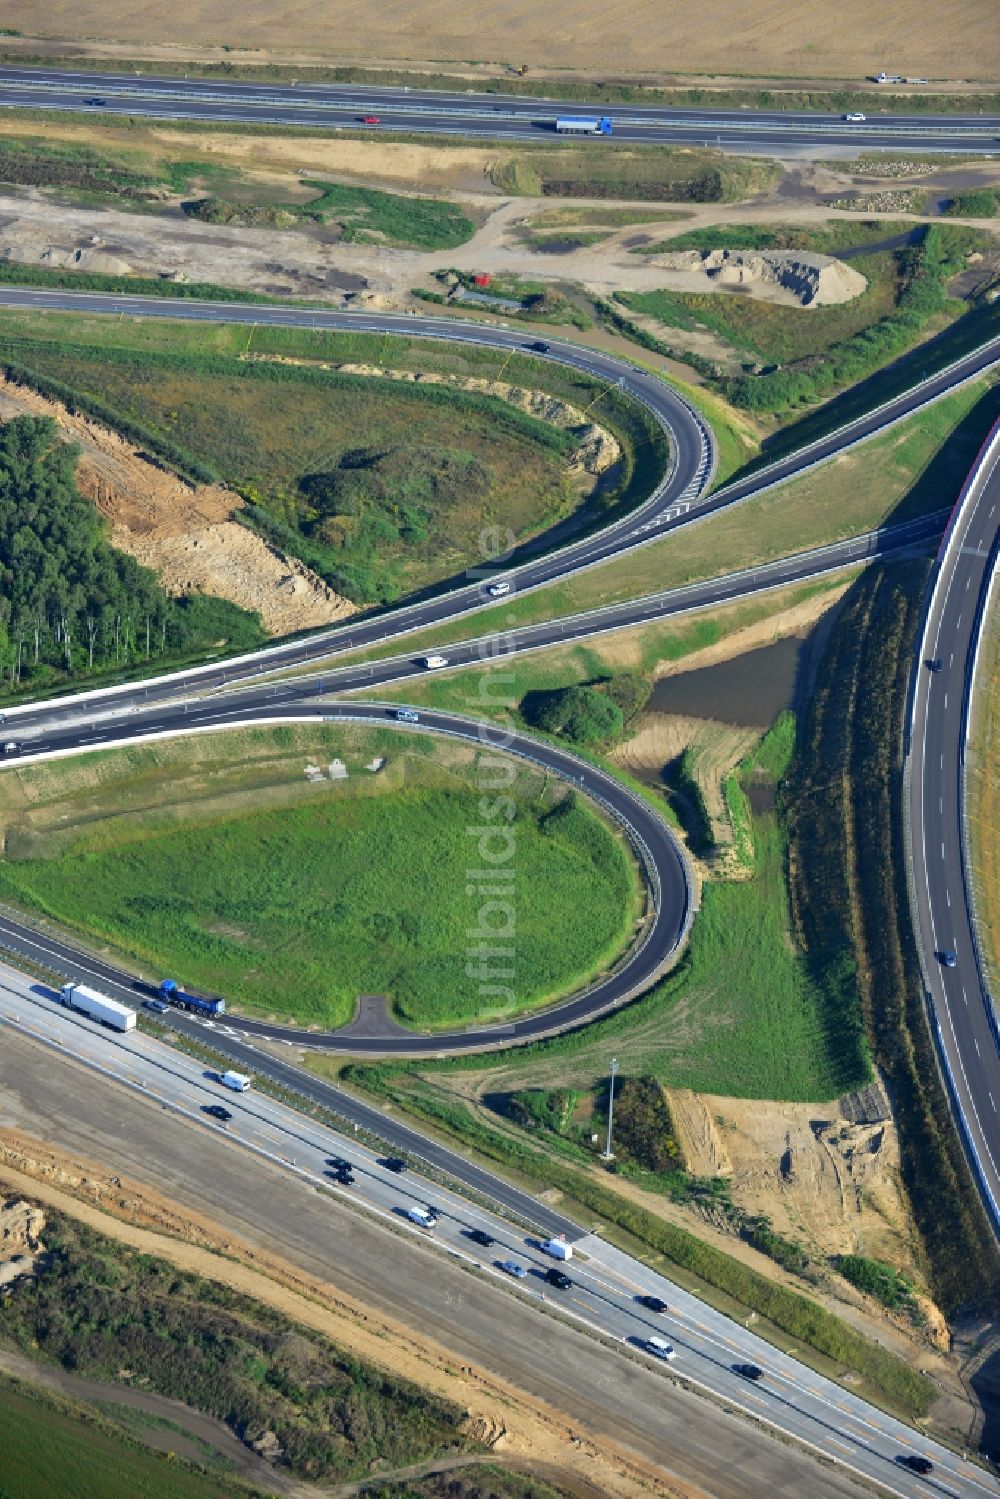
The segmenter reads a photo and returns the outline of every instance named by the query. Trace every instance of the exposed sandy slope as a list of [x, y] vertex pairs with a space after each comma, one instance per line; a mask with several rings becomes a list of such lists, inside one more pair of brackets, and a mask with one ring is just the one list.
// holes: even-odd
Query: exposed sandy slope
[[502, 0], [489, 8], [467, 3], [443, 5], [432, 0], [293, 0], [245, 0], [238, 8], [228, 0], [180, 0], [168, 8], [154, 0], [48, 0], [26, 12], [23, 0], [0, 0], [0, 24], [41, 36], [147, 43], [290, 49], [340, 62], [346, 49], [353, 57], [517, 61], [543, 67], [647, 72], [658, 64], [682, 72], [729, 73], [737, 61], [742, 72], [773, 77], [863, 77], [883, 66], [905, 74], [974, 79], [997, 74], [996, 10], [992, 0], [884, 0], [876, 7], [864, 0], [847, 0], [806, 12], [793, 0], [766, 0], [750, 7], [745, 0], [722, 0], [708, 9], [671, 0], [565, 0], [555, 9], [521, 0]]
[[224, 597], [249, 610], [259, 611], [270, 634], [282, 635], [328, 623], [354, 612], [354, 607], [295, 559], [274, 550], [260, 537], [229, 517], [243, 505], [240, 497], [221, 486], [192, 486], [147, 460], [127, 440], [84, 415], [71, 413], [61, 404], [0, 376], [0, 421], [24, 414], [54, 417], [67, 441], [78, 443], [82, 451], [77, 473], [78, 484], [110, 522], [112, 543], [155, 571], [170, 594], [203, 593]]
[[669, 1483], [611, 1444], [575, 1436], [569, 1417], [522, 1393], [490, 1373], [467, 1364], [459, 1369], [444, 1347], [340, 1293], [335, 1287], [291, 1266], [276, 1256], [262, 1254], [144, 1185], [116, 1176], [25, 1136], [5, 1130], [0, 1135], [0, 1181], [6, 1189], [50, 1205], [143, 1252], [159, 1255], [184, 1269], [233, 1288], [326, 1335], [348, 1351], [467, 1408], [467, 1430], [504, 1456], [550, 1467], [586, 1493], [598, 1492], [620, 1499], [649, 1499], [650, 1494], [672, 1499], [699, 1499], [699, 1491], [673, 1480]]
[[650, 258], [647, 263], [665, 269], [664, 283], [677, 289], [695, 291], [737, 288], [759, 298], [787, 305], [816, 306], [839, 304], [852, 300], [866, 289], [867, 279], [854, 269], [833, 257], [801, 251], [792, 252], [770, 251], [758, 253], [728, 250], [666, 252]]

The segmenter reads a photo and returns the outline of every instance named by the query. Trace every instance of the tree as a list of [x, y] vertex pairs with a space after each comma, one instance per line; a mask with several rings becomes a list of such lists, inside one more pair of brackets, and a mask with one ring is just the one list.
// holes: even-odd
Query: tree
[[522, 714], [528, 722], [548, 733], [561, 735], [576, 744], [596, 744], [612, 738], [623, 732], [624, 722], [622, 711], [604, 692], [596, 688], [576, 685], [550, 692], [527, 694], [520, 704]]

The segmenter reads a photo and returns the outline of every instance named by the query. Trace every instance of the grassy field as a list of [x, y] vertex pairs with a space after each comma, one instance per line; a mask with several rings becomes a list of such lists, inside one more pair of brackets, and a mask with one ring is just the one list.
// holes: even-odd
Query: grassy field
[[593, 519], [636, 504], [656, 481], [666, 460], [665, 441], [641, 409], [601, 384], [523, 355], [501, 356], [492, 351], [422, 345], [400, 338], [294, 330], [158, 325], [61, 315], [0, 317], [0, 363], [47, 392], [76, 403], [197, 479], [228, 481], [249, 503], [243, 515], [283, 549], [300, 556], [342, 593], [361, 603], [388, 601], [480, 562], [483, 528], [502, 524], [522, 539], [579, 506], [579, 488], [565, 466], [573, 436], [495, 399], [450, 388], [346, 375], [320, 367], [348, 362], [456, 376], [497, 378], [562, 397], [583, 410], [600, 401], [600, 420], [618, 436], [625, 456], [617, 486], [602, 492], [592, 509]]
[[628, 147], [602, 143], [600, 150], [581, 151], [578, 145], [530, 148], [502, 154], [493, 170], [493, 180], [503, 191], [526, 196], [545, 196], [645, 200], [653, 202], [726, 202], [751, 197], [773, 186], [779, 174], [775, 164], [764, 159], [732, 157], [713, 150], [657, 147]]
[[3, 1455], [0, 1465], [0, 1495], [14, 1499], [48, 1499], [66, 1492], [67, 1477], [71, 1474], [73, 1499], [226, 1499], [244, 1494], [249, 1499], [256, 1493], [229, 1474], [217, 1476], [199, 1472], [181, 1459], [150, 1451], [127, 1435], [120, 1425], [100, 1416], [95, 1409], [35, 1391], [21, 1383], [0, 1377], [0, 1439]]
[[198, 477], [223, 479], [251, 501], [250, 516], [278, 545], [303, 557], [336, 588], [359, 603], [383, 602], [452, 574], [480, 557], [479, 534], [500, 519], [521, 537], [574, 509], [579, 499], [564, 470], [572, 438], [497, 401], [450, 390], [377, 381], [281, 364], [212, 359], [207, 352], [177, 354], [145, 339], [138, 347], [25, 340], [0, 336], [0, 358], [53, 394], [77, 398], [140, 441], [147, 435]]
[[[149, 1254], [141, 1253], [62, 1213], [47, 1208], [44, 1240], [47, 1252], [35, 1278], [18, 1281], [5, 1295], [3, 1339], [21, 1351], [112, 1387], [126, 1379], [142, 1389], [182, 1402], [242, 1433], [274, 1432], [284, 1469], [302, 1479], [363, 1480], [377, 1458], [391, 1468], [434, 1458], [447, 1449], [476, 1450], [461, 1431], [461, 1409], [344, 1351], [325, 1336], [250, 1297]], [[74, 1486], [56, 1481], [49, 1494], [77, 1494]]]
[[439, 199], [405, 196], [374, 189], [304, 180], [303, 185], [313, 193], [306, 201], [282, 200], [261, 203], [257, 193], [248, 201], [212, 195], [184, 206], [189, 215], [209, 223], [281, 228], [307, 223], [338, 226], [343, 242], [392, 245], [429, 250], [458, 247], [472, 237], [476, 224], [458, 206]]
[[997, 758], [1000, 741], [1000, 596], [996, 595], [986, 622], [977, 679], [977, 692], [970, 748], [967, 758], [968, 815], [971, 838], [971, 854], [978, 908], [978, 926], [994, 992], [1000, 992], [1000, 765]]
[[84, 201], [162, 211], [164, 195], [185, 196], [185, 212], [206, 222], [275, 228], [310, 223], [339, 226], [343, 241], [386, 244], [425, 249], [453, 248], [468, 241], [476, 225], [458, 206], [439, 199], [289, 177], [284, 186], [252, 175], [230, 161], [182, 160], [160, 149], [100, 148], [75, 141], [1, 135], [0, 140], [0, 182], [51, 189]]
[[[407, 649], [442, 644], [595, 608], [763, 563], [868, 531], [886, 523], [912, 519], [951, 505], [982, 441], [1000, 411], [1000, 386], [986, 379], [976, 381], [922, 413], [820, 468], [741, 505], [564, 582], [508, 601], [453, 624], [407, 636]], [[398, 646], [365, 652], [360, 659], [396, 653]]]
[[751, 297], [664, 291], [620, 294], [620, 300], [631, 310], [650, 316], [666, 328], [690, 329], [702, 326], [721, 336], [742, 356], [771, 365], [818, 355], [889, 315], [895, 307], [901, 283], [895, 258], [886, 252], [856, 257], [850, 265], [866, 277], [869, 286], [856, 298], [838, 305], [814, 307], [804, 316], [802, 309]]
[[[254, 1012], [281, 1015], [310, 1024], [338, 1025], [350, 1020], [358, 994], [385, 993], [401, 1020], [426, 1029], [525, 1009], [570, 990], [620, 953], [634, 927], [638, 886], [623, 845], [592, 812], [527, 767], [497, 799], [497, 767], [445, 758], [440, 764], [389, 731], [329, 733], [313, 746], [316, 763], [344, 758], [350, 781], [302, 785], [305, 754], [268, 788], [236, 784], [225, 794], [208, 795], [197, 774], [190, 807], [177, 760], [152, 750], [103, 770], [95, 797], [88, 768], [72, 763], [18, 776], [26, 800], [44, 802], [30, 814], [10, 809], [0, 887], [7, 896], [121, 948], [146, 968], [175, 973]], [[495, 975], [468, 969], [480, 922], [508, 927], [514, 958]], [[491, 914], [488, 890], [469, 874], [501, 854], [511, 876], [503, 890], [504, 909]], [[375, 775], [364, 767], [381, 754], [387, 762]]]

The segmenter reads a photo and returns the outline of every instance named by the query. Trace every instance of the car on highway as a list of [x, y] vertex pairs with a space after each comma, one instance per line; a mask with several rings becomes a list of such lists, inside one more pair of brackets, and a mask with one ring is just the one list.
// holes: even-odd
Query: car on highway
[[417, 1205], [405, 1210], [405, 1216], [414, 1223], [427, 1229], [431, 1229], [437, 1224], [438, 1216], [432, 1208]]
[[105, 98], [101, 97], [92, 97], [86, 100], [87, 105], [91, 107], [105, 107], [107, 102]]
[[3, 744], [3, 754], [9, 756], [14, 756], [19, 755], [22, 751], [22, 747], [19, 741], [8, 741]]
[[545, 1273], [545, 1278], [548, 1283], [562, 1290], [569, 1289], [573, 1284], [572, 1279], [563, 1271], [556, 1267], [550, 1267]]
[[433, 654], [420, 658], [418, 664], [422, 665], [425, 669], [437, 669], [445, 666], [449, 663], [447, 657], [437, 654]]
[[511, 586], [509, 582], [501, 580], [489, 586], [488, 592], [491, 597], [500, 597], [509, 593]]
[[395, 1157], [386, 1157], [378, 1159], [377, 1164], [384, 1169], [397, 1174], [404, 1172], [407, 1168], [407, 1162], [401, 1158]]
[[957, 965], [957, 954], [952, 950], [943, 950], [938, 955], [939, 960], [942, 965], [947, 968], [955, 968]]
[[419, 713], [411, 709], [405, 708], [399, 708], [394, 711], [394, 716], [396, 720], [401, 722], [418, 723], [420, 720]]
[[899, 1465], [907, 1468], [911, 1471], [926, 1476], [933, 1472], [933, 1463], [928, 1459], [920, 1455], [908, 1454], [897, 1456], [896, 1461]]
[[550, 347], [548, 343], [540, 340], [536, 340], [524, 346], [528, 351], [540, 354], [546, 354], [550, 352]]
[[7, 722], [7, 715], [4, 713], [0, 713], [0, 724]]
[[338, 1156], [332, 1156], [327, 1159], [326, 1164], [335, 1171], [346, 1171], [352, 1169], [352, 1163], [346, 1159]]
[[527, 1269], [512, 1259], [497, 1262], [497, 1268], [506, 1274], [520, 1280], [526, 1278], [528, 1273]]
[[203, 1105], [202, 1112], [214, 1119], [221, 1122], [227, 1122], [232, 1120], [233, 1116], [232, 1112], [223, 1106], [217, 1104]]
[[943, 668], [943, 662], [941, 658], [934, 658], [927, 661], [926, 663], [928, 670], [932, 673], [939, 673]]
[[495, 1243], [495, 1239], [483, 1230], [478, 1228], [474, 1228], [467, 1231], [465, 1236], [472, 1242], [485, 1248], [491, 1247]]
[[367, 126], [376, 126], [381, 124], [381, 118], [376, 115], [367, 115], [361, 118], [361, 123]]
[[355, 1184], [355, 1178], [353, 1174], [350, 1170], [341, 1170], [335, 1173], [331, 1173], [335, 1182], [340, 1185], [345, 1186], [351, 1186]]
[[843, 115], [844, 121], [852, 123], [865, 123], [866, 117], [863, 113], [857, 112], [848, 112]]
[[657, 1296], [651, 1295], [640, 1295], [636, 1297], [637, 1303], [643, 1306], [647, 1310], [659, 1314], [666, 1313], [668, 1309], [667, 1303]]
[[644, 1345], [645, 1350], [654, 1356], [665, 1361], [673, 1361], [676, 1357], [676, 1352], [672, 1344], [661, 1338], [654, 1335], [645, 1340]]
[[158, 999], [148, 999], [143, 1002], [143, 1007], [152, 1012], [158, 1014], [166, 1013], [169, 1009], [169, 1005], [165, 1001]]
[[733, 1372], [740, 1376], [753, 1382], [759, 1381], [763, 1376], [763, 1370], [754, 1364], [750, 1363], [737, 1363], [732, 1366]]

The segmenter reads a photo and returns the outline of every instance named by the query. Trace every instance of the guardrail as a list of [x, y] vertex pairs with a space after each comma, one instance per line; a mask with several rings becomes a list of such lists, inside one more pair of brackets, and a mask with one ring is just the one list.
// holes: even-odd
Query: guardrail
[[[523, 123], [555, 126], [556, 119], [599, 108], [582, 102], [564, 104], [560, 114], [559, 103], [540, 101], [539, 109], [506, 107], [468, 107], [446, 100], [433, 104], [414, 102], [361, 97], [341, 100], [304, 95], [269, 95], [216, 91], [110, 84], [97, 78], [94, 83], [2, 79], [0, 91], [46, 92], [95, 98], [95, 87], [112, 100], [164, 101], [221, 104], [300, 110], [416, 116], [438, 119], [443, 116], [500, 123]], [[666, 116], [614, 113], [614, 106], [600, 105], [599, 109], [621, 127], [723, 133], [728, 131], [811, 135], [857, 136], [859, 123], [884, 134], [904, 136], [989, 137], [1000, 131], [1000, 120], [989, 117], [983, 120], [943, 124], [938, 121], [917, 124], [899, 123], [880, 117], [859, 122], [830, 119], [772, 119]]]

